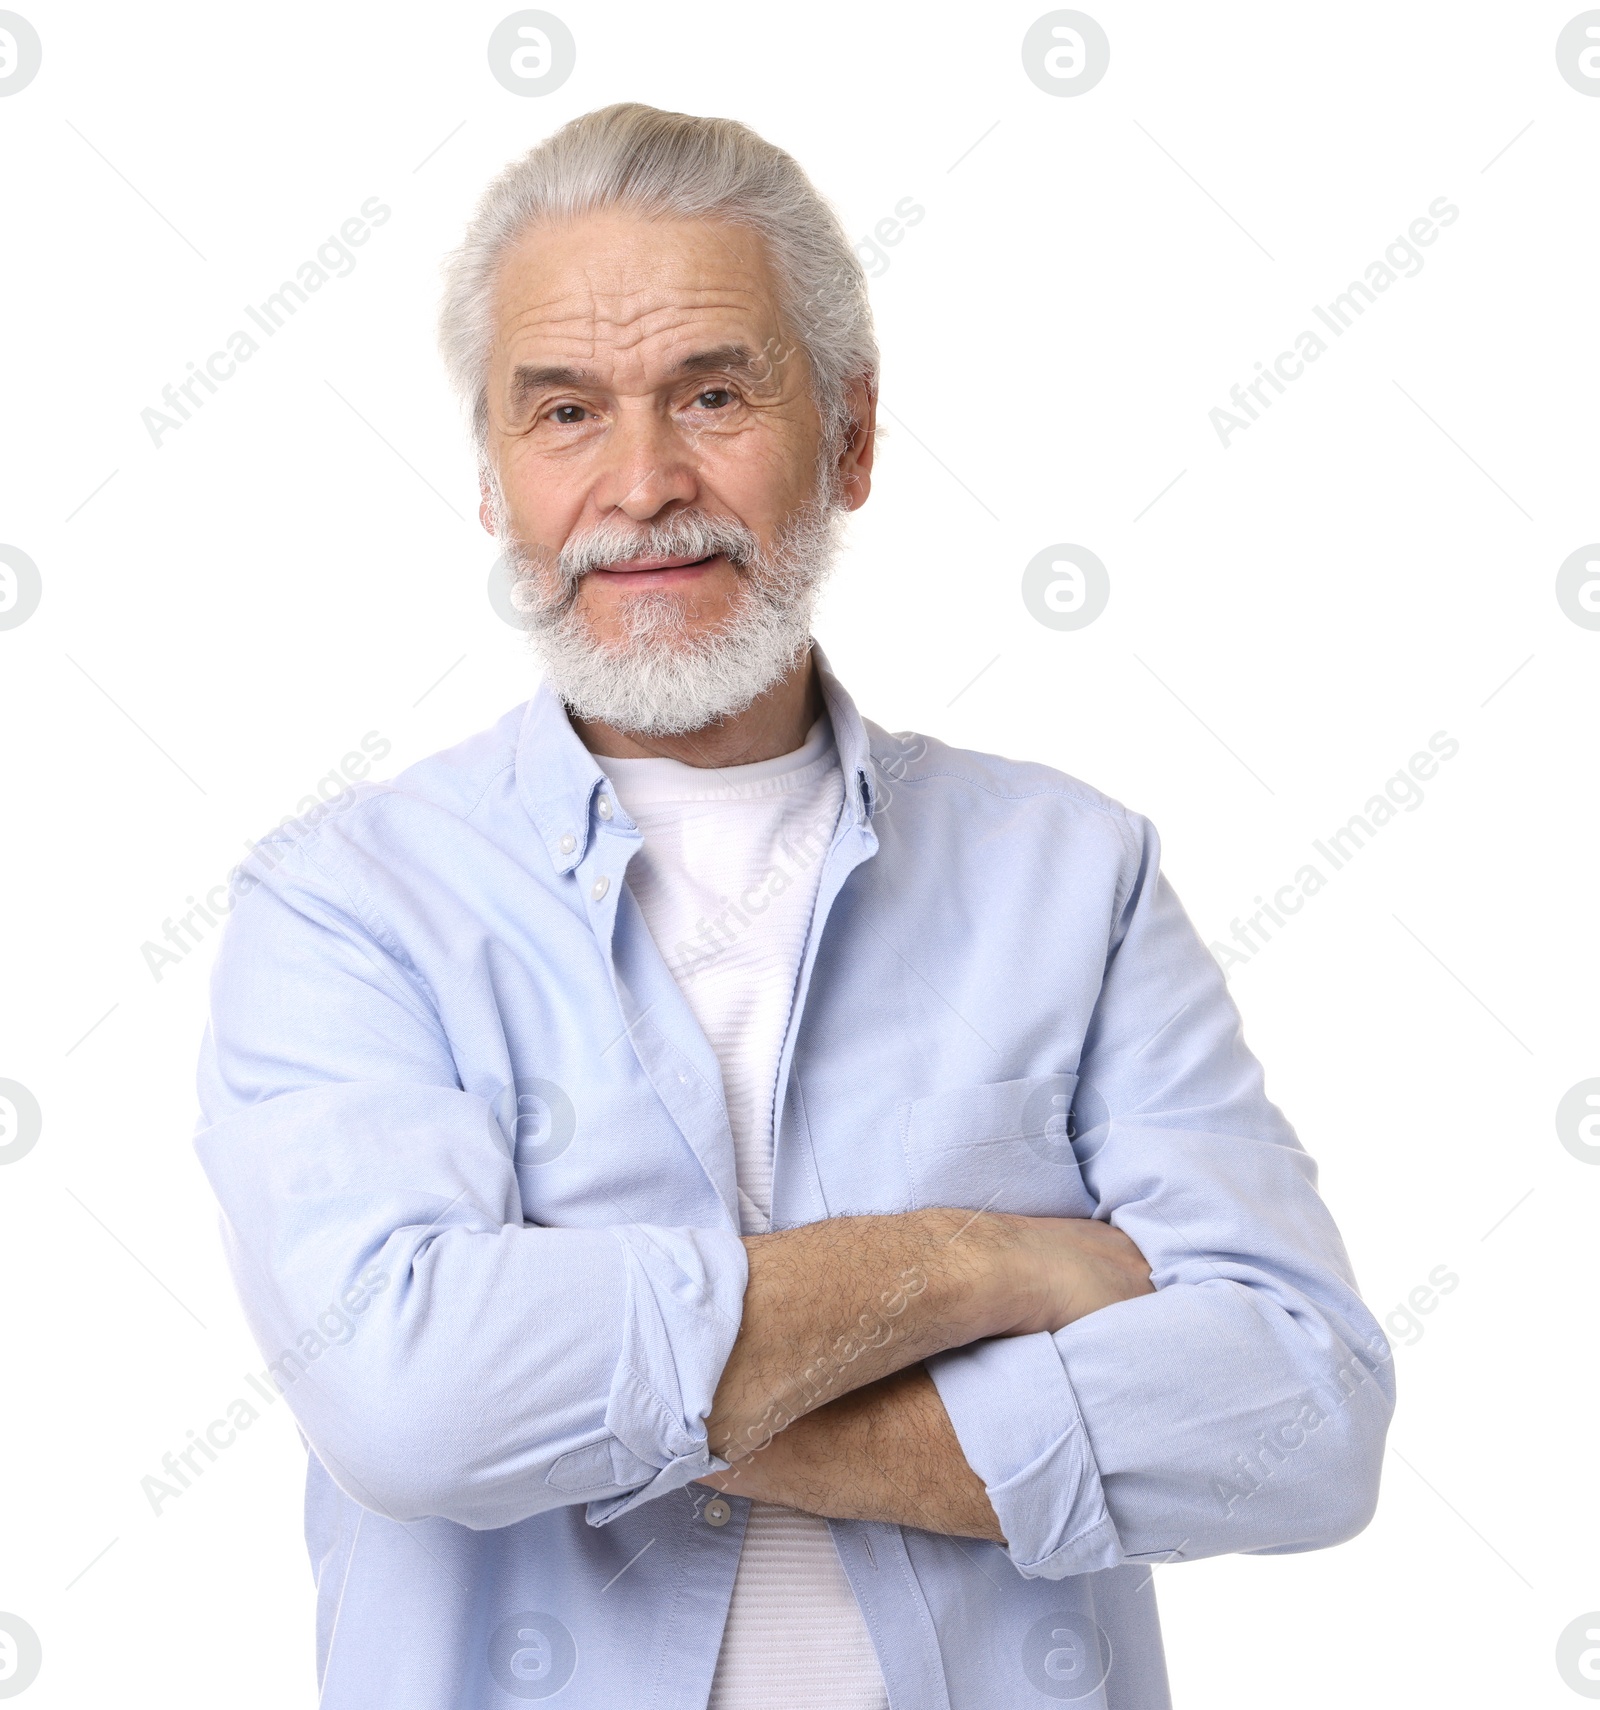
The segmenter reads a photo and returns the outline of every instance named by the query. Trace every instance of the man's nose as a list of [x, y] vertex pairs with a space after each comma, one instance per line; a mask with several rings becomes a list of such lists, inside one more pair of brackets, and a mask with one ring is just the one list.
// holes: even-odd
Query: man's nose
[[697, 464], [693, 446], [669, 416], [650, 403], [620, 407], [602, 445], [592, 498], [602, 514], [617, 511], [635, 521], [649, 521], [672, 503], [691, 504], [699, 495]]

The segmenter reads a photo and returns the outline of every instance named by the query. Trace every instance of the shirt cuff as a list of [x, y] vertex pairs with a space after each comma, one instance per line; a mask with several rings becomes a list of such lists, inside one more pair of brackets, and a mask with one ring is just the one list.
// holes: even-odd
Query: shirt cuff
[[615, 1482], [634, 1483], [636, 1488], [590, 1501], [585, 1514], [591, 1524], [602, 1525], [697, 1478], [729, 1468], [708, 1446], [705, 1424], [717, 1386], [740, 1327], [749, 1263], [741, 1238], [731, 1231], [691, 1230], [624, 1226], [613, 1231], [626, 1253], [628, 1298], [623, 1340], [607, 1407], [606, 1424], [616, 1445], [612, 1461], [627, 1469]]
[[1052, 1335], [1043, 1333], [983, 1341], [926, 1360], [967, 1462], [983, 1481], [1004, 1535], [1010, 1560], [1023, 1576], [1054, 1579], [1118, 1566], [1124, 1559], [1073, 1390]]

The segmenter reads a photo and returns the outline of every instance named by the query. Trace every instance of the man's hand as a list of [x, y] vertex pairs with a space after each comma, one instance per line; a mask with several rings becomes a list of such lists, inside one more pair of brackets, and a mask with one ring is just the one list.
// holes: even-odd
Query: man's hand
[[1088, 1218], [1008, 1217], [1002, 1221], [1012, 1227], [1012, 1236], [1022, 1250], [1018, 1257], [1024, 1274], [1032, 1279], [1035, 1294], [1022, 1319], [1003, 1334], [1025, 1334], [1041, 1331], [1054, 1332], [1106, 1305], [1153, 1291], [1149, 1267], [1138, 1247], [1125, 1233], [1108, 1223]]
[[751, 1453], [815, 1409], [939, 1352], [985, 1338], [1053, 1331], [1107, 1304], [1151, 1291], [1148, 1268], [1132, 1240], [1108, 1225], [1093, 1220], [1026, 1217], [938, 1209], [894, 1215], [830, 1219], [780, 1233], [745, 1238], [750, 1267], [741, 1329], [718, 1386], [707, 1425], [710, 1448], [731, 1463]]
[[982, 1481], [967, 1463], [938, 1392], [920, 1364], [859, 1389], [810, 1413], [728, 1470], [699, 1481], [717, 1490], [826, 1517], [894, 1523], [948, 1535], [1002, 1543], [1006, 1542]]

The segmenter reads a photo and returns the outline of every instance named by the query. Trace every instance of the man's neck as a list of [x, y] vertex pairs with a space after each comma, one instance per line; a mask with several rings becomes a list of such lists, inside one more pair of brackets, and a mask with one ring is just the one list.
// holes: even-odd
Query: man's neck
[[801, 748], [811, 727], [824, 711], [820, 686], [809, 650], [796, 666], [738, 714], [682, 735], [651, 736], [629, 733], [601, 721], [570, 716], [572, 724], [588, 749], [599, 758], [672, 758], [695, 767], [722, 768], [773, 759]]

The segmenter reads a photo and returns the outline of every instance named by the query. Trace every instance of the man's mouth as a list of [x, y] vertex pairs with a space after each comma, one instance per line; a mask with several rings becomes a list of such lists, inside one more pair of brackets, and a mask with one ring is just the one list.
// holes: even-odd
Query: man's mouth
[[636, 588], [677, 586], [695, 581], [713, 567], [724, 562], [721, 553], [694, 559], [686, 555], [646, 556], [616, 562], [589, 572], [602, 580]]

